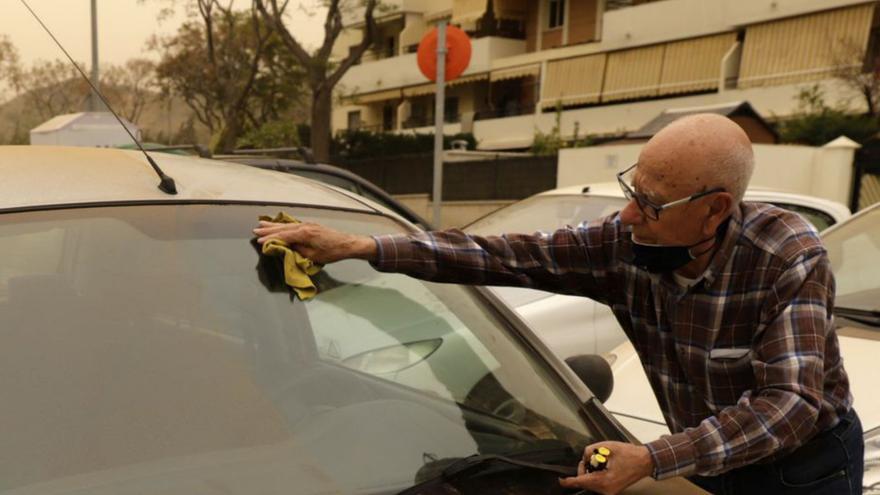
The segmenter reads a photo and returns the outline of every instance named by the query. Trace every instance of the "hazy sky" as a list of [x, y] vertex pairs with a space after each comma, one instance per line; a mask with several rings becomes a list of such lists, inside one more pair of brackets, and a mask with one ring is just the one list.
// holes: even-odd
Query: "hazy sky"
[[[99, 63], [121, 63], [130, 58], [145, 56], [144, 47], [146, 40], [154, 33], [165, 34], [172, 33], [185, 18], [184, 9], [179, 7], [175, 16], [160, 22], [156, 19], [162, 7], [168, 5], [167, 0], [98, 0]], [[89, 64], [91, 60], [90, 15], [90, 0], [27, 0], [28, 4], [32, 7], [76, 60]], [[49, 59], [62, 58], [62, 54], [18, 0], [0, 0], [0, 33], [9, 36], [17, 48], [22, 61], [28, 62], [38, 59]], [[293, 13], [288, 23], [291, 30], [304, 44], [315, 46], [323, 39], [323, 20], [309, 17], [296, 9], [291, 9]], [[250, 0], [235, 0], [241, 6], [249, 6]], [[184, 0], [177, 3], [183, 6]]]

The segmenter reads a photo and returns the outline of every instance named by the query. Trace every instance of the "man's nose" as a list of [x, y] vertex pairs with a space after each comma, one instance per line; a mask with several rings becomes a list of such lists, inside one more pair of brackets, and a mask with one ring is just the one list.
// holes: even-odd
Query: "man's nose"
[[638, 206], [635, 199], [631, 199], [628, 203], [620, 212], [620, 216], [621, 222], [625, 225], [636, 225], [644, 223], [645, 220], [644, 215]]

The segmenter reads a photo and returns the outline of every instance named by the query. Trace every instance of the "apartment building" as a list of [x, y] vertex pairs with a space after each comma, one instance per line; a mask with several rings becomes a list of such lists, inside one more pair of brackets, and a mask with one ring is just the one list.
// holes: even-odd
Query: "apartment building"
[[[484, 150], [515, 150], [529, 147], [537, 131], [548, 132], [558, 123], [563, 138], [587, 135], [618, 136], [637, 129], [667, 109], [721, 105], [746, 100], [762, 115], [773, 118], [784, 117], [795, 111], [798, 91], [806, 85], [820, 84], [831, 102], [848, 98], [856, 109], [865, 104], [834, 77], [841, 67], [873, 67], [880, 51], [880, 9], [873, 0], [385, 0], [378, 17], [380, 36], [373, 48], [346, 74], [338, 88], [333, 117], [333, 129], [359, 128], [385, 132], [433, 132], [434, 86], [418, 71], [415, 51], [421, 37], [441, 19], [461, 28], [471, 36], [472, 56], [469, 68], [446, 88], [445, 133], [472, 132]], [[338, 57], [360, 41], [363, 14], [352, 12], [335, 49]]]

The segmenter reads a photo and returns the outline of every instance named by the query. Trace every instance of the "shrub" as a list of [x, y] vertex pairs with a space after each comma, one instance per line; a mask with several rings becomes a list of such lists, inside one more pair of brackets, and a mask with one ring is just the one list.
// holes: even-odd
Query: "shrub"
[[797, 96], [798, 104], [798, 109], [791, 117], [778, 123], [777, 128], [782, 142], [819, 146], [823, 145], [843, 135], [857, 142], [863, 143], [880, 131], [880, 127], [875, 119], [868, 115], [853, 114], [840, 107], [830, 107], [825, 101], [824, 93], [817, 84], [808, 88], [802, 89]]

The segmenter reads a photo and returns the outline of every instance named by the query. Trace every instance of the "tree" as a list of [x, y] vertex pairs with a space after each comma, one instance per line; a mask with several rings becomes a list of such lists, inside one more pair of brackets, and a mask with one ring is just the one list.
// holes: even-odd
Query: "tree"
[[156, 78], [156, 63], [147, 59], [140, 58], [128, 60], [124, 65], [112, 65], [104, 69], [101, 74], [101, 89], [103, 93], [120, 115], [132, 122], [137, 122], [146, 106], [158, 98], [158, 84]]
[[6, 35], [0, 35], [0, 101], [4, 100], [7, 92], [10, 88], [12, 74], [16, 71], [19, 65], [18, 51]]
[[856, 91], [862, 96], [866, 105], [868, 115], [880, 121], [880, 50], [874, 49], [869, 44], [867, 57], [864, 49], [850, 44], [842, 46], [835, 55], [835, 66], [838, 67], [834, 75], [847, 87]]
[[239, 148], [247, 149], [252, 148], [262, 149], [271, 148], [296, 147], [300, 144], [297, 125], [290, 121], [282, 121], [280, 120], [267, 123], [260, 127], [253, 129], [240, 138], [237, 144]]
[[817, 84], [800, 91], [797, 97], [798, 103], [798, 109], [792, 116], [778, 124], [778, 130], [782, 142], [821, 146], [842, 135], [846, 136], [858, 142], [864, 142], [880, 130], [877, 120], [868, 115], [861, 115], [849, 113], [844, 108], [834, 108], [826, 104], [824, 94]]
[[[23, 125], [34, 125], [58, 115], [81, 111], [91, 92], [88, 84], [68, 61], [57, 59], [50, 61], [40, 60], [27, 67], [16, 66], [11, 69], [8, 76], [9, 84], [16, 94], [22, 98], [28, 111], [19, 117]], [[101, 90], [115, 111], [132, 122], [137, 122], [145, 106], [157, 96], [154, 75], [154, 64], [146, 59], [131, 60], [120, 66], [110, 66], [101, 74]]]
[[76, 112], [81, 110], [90, 93], [90, 89], [87, 82], [83, 79], [74, 66], [67, 61], [56, 59], [50, 61], [42, 60], [36, 61], [29, 67], [18, 67], [10, 74], [10, 83], [16, 94], [23, 98], [30, 115], [39, 122], [47, 120], [58, 115]]
[[253, 8], [246, 10], [233, 10], [233, 1], [223, 2], [216, 0], [195, 0], [187, 3], [194, 13], [173, 35], [152, 41], [151, 47], [160, 51], [161, 57], [157, 67], [157, 79], [166, 95], [178, 95], [183, 99], [199, 121], [209, 128], [213, 136], [212, 149], [222, 151], [233, 151], [239, 138], [250, 129], [259, 128], [268, 122], [279, 120], [295, 106], [301, 103], [303, 72], [296, 59], [289, 54], [277, 35], [273, 33]]
[[289, 1], [285, 0], [279, 5], [278, 0], [254, 0], [254, 4], [266, 22], [278, 34], [285, 45], [305, 69], [308, 84], [311, 91], [311, 148], [317, 161], [327, 161], [329, 157], [331, 132], [332, 92], [345, 73], [353, 66], [373, 43], [376, 36], [377, 28], [374, 15], [378, 0], [358, 0], [364, 11], [364, 27], [361, 42], [350, 50], [347, 56], [337, 64], [332, 64], [330, 60], [332, 49], [343, 28], [343, 10], [354, 7], [343, 5], [344, 0], [328, 0], [326, 17], [324, 21], [324, 39], [322, 45], [312, 53], [308, 52], [286, 27], [284, 20]]

